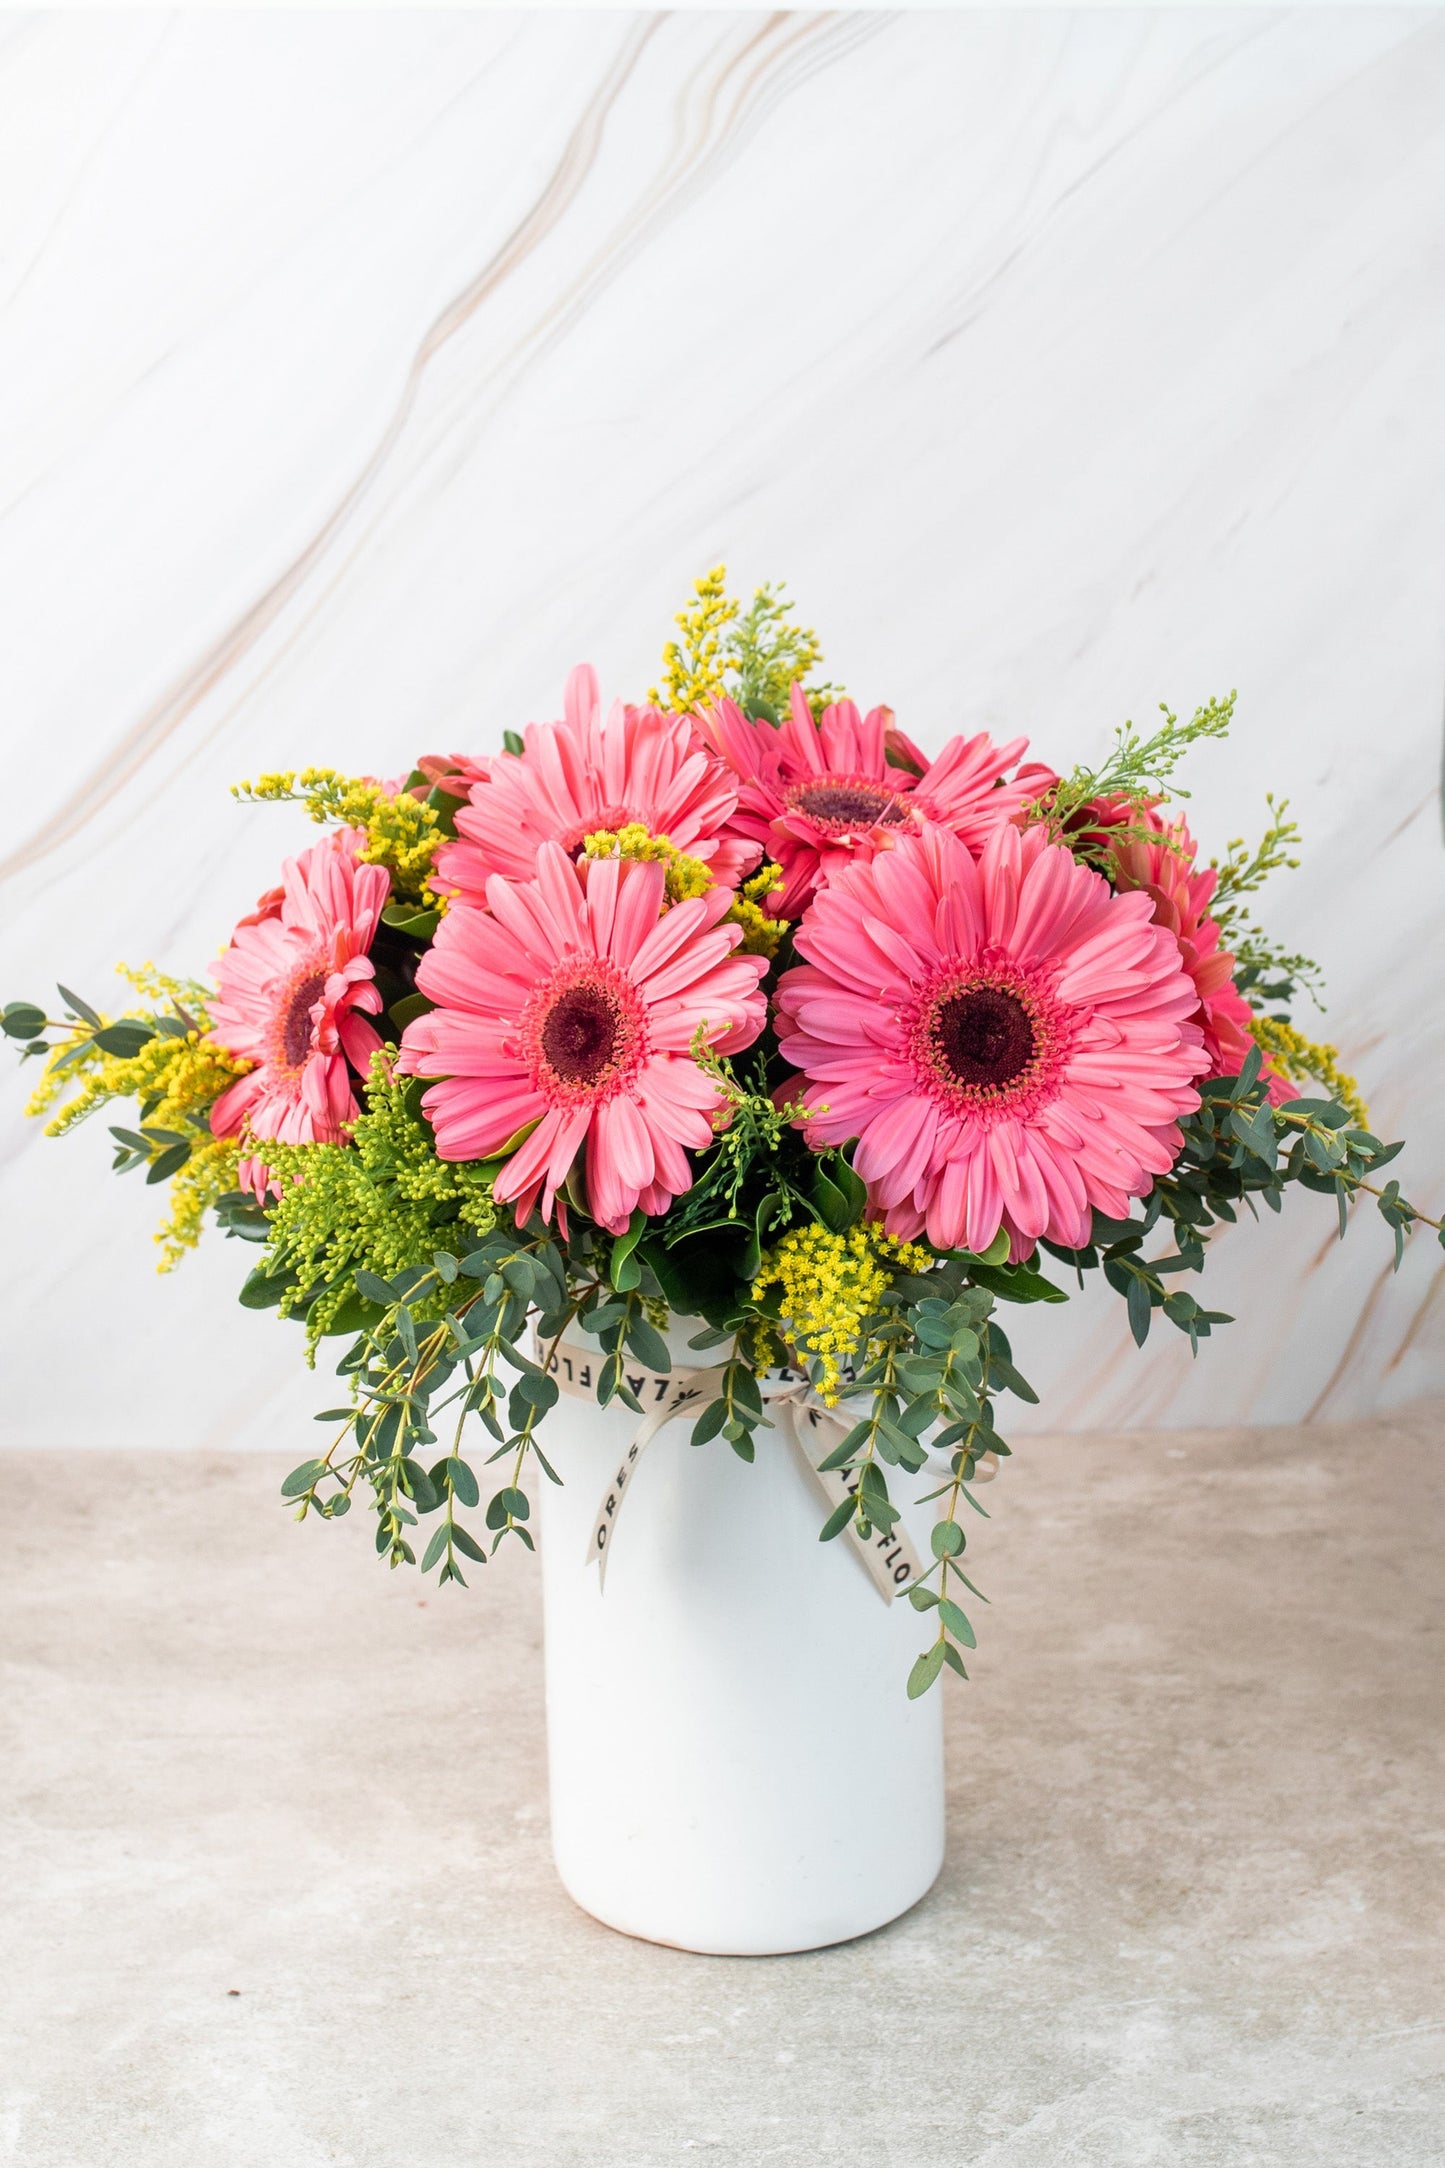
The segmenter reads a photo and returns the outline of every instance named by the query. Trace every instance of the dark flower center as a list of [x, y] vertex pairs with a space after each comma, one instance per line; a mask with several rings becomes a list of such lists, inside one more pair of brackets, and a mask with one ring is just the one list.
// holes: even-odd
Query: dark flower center
[[587, 1086], [598, 1081], [617, 1056], [623, 1035], [623, 1020], [617, 1008], [602, 989], [579, 984], [562, 993], [546, 1017], [540, 1032], [541, 1047], [555, 1075], [564, 1083]]
[[823, 777], [796, 787], [790, 794], [792, 805], [815, 820], [848, 828], [898, 824], [905, 818], [904, 808], [897, 794], [880, 785], [845, 777]]
[[327, 975], [325, 971], [316, 971], [294, 986], [283, 1023], [281, 1039], [283, 1060], [288, 1069], [300, 1069], [312, 1051], [313, 1029], [310, 1013], [324, 989]]
[[961, 1084], [977, 1087], [1000, 1087], [1012, 1081], [1027, 1066], [1035, 1051], [1035, 1035], [1028, 1009], [1015, 995], [996, 987], [980, 986], [947, 995], [935, 1012], [931, 1036], [944, 1063]]

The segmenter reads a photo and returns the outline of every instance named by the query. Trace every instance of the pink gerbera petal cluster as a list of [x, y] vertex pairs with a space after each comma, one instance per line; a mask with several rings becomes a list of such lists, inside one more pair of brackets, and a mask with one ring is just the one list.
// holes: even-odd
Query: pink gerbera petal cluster
[[[368, 953], [390, 890], [390, 877], [383, 867], [360, 863], [356, 855], [365, 831], [343, 828], [285, 865], [282, 887], [269, 892], [237, 927], [218, 967], [218, 994], [210, 1009], [213, 1036], [220, 1045], [257, 1065], [216, 1100], [210, 1116], [213, 1134], [293, 1143], [338, 1141], [359, 1110], [353, 1089], [353, 1071], [364, 1074], [381, 1039], [364, 1012], [376, 1013], [382, 1006]], [[268, 1179], [260, 1161], [247, 1161], [248, 1186], [263, 1193]]]
[[580, 1154], [589, 1212], [608, 1230], [622, 1232], [635, 1208], [656, 1216], [693, 1182], [686, 1151], [709, 1145], [727, 1098], [692, 1055], [696, 1037], [726, 1052], [750, 1045], [764, 1026], [763, 958], [734, 954], [742, 929], [721, 922], [733, 898], [724, 886], [666, 909], [663, 865], [606, 859], [575, 865], [559, 841], [544, 841], [536, 853], [536, 878], [519, 882], [494, 874], [486, 883], [486, 905], [453, 903], [418, 971], [418, 987], [439, 1006], [404, 1031], [400, 1068], [435, 1079], [423, 1102], [444, 1160], [488, 1158], [528, 1131], [493, 1183], [497, 1200], [514, 1203], [520, 1224], [539, 1202], [545, 1218]]
[[[1198, 998], [1194, 1019], [1210, 1059], [1209, 1075], [1236, 1075], [1255, 1042], [1251, 1031], [1252, 1009], [1234, 983], [1234, 957], [1222, 948], [1220, 929], [1209, 910], [1218, 882], [1217, 869], [1196, 866], [1197, 847], [1182, 816], [1166, 822], [1154, 808], [1126, 807], [1127, 827], [1113, 817], [1114, 808], [1104, 805], [1099, 825], [1109, 841], [1114, 864], [1114, 883], [1121, 891], [1137, 891], [1150, 897], [1154, 921], [1175, 936]], [[1270, 1094], [1276, 1101], [1293, 1096], [1292, 1088], [1271, 1077]], [[1138, 834], [1140, 827], [1154, 832], [1148, 839]]]
[[693, 721], [699, 737], [738, 779], [738, 803], [730, 831], [758, 845], [764, 855], [783, 869], [784, 885], [769, 906], [784, 918], [796, 919], [820, 885], [841, 867], [871, 856], [927, 821], [941, 825], [971, 845], [980, 846], [996, 826], [1013, 819], [1041, 787], [1032, 771], [1004, 780], [1028, 744], [1022, 737], [999, 747], [985, 734], [953, 738], [932, 763], [893, 727], [892, 710], [880, 706], [863, 715], [848, 698], [827, 707], [816, 724], [802, 689], [793, 685], [788, 716], [780, 727], [749, 720], [731, 699], [720, 699]]
[[468, 803], [456, 813], [457, 838], [438, 853], [437, 872], [440, 884], [475, 902], [483, 901], [491, 874], [522, 880], [534, 873], [541, 844], [553, 842], [574, 855], [589, 834], [637, 824], [712, 867], [715, 879], [733, 886], [758, 858], [757, 850], [722, 838], [738, 801], [736, 781], [725, 767], [694, 742], [689, 719], [615, 702], [604, 720], [594, 670], [583, 664], [567, 680], [563, 721], [527, 727], [523, 754], [501, 753], [488, 762], [489, 774], [471, 786]]
[[978, 856], [948, 831], [933, 827], [831, 877], [794, 937], [806, 962], [783, 974], [776, 1001], [781, 1050], [803, 1075], [811, 1139], [832, 1145], [858, 1138], [854, 1164], [889, 1232], [981, 1253], [1004, 1227], [1017, 1260], [1042, 1236], [1072, 1248], [1088, 1242], [1093, 1206], [1120, 1217], [1181, 1149], [1177, 1118], [1199, 1105], [1193, 1080], [1210, 1065], [1194, 1015], [1199, 997], [1171, 933], [1153, 923], [1146, 894], [1120, 894], [1036, 828], [1026, 831], [999, 826]]

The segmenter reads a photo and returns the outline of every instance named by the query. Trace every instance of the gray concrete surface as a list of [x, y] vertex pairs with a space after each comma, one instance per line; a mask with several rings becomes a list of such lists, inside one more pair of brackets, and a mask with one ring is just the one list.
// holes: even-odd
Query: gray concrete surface
[[284, 1458], [104, 1454], [39, 1464], [9, 1455], [3, 1594], [4, 1963], [0, 1989], [0, 2161], [38, 2168], [445, 2168], [464, 2163], [656, 2168], [688, 2159], [891, 2168], [1412, 2167], [1445, 2159], [1445, 2009], [1440, 1968], [1445, 1821], [1440, 1745], [1442, 1424], [1424, 1411], [1372, 1427], [1034, 1441], [993, 1488], [972, 1556], [992, 1602], [972, 1685], [952, 1693], [950, 1858], [939, 1886], [911, 1916], [866, 1941], [797, 1959], [707, 1960], [624, 1940], [575, 1911], [553, 1881], [547, 1852], [536, 1575], [518, 1555], [444, 1597], [377, 1567], [361, 1525], [295, 1528], [273, 1501]]

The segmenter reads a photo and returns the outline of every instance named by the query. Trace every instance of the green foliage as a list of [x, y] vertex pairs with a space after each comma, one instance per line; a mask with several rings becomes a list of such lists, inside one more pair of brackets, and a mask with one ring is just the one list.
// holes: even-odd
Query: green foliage
[[809, 685], [810, 674], [824, 661], [816, 633], [795, 623], [785, 585], [765, 582], [755, 593], [750, 606], [734, 621], [726, 643], [727, 665], [735, 675], [733, 694], [744, 713], [778, 724], [788, 712], [790, 689], [794, 681], [805, 687], [814, 715], [841, 696], [841, 688], [824, 683]]
[[723, 695], [735, 698], [745, 713], [777, 723], [787, 711], [792, 682], [802, 683], [816, 716], [841, 690], [828, 684], [808, 685], [810, 673], [823, 659], [815, 632], [796, 623], [784, 586], [769, 582], [757, 589], [747, 609], [726, 591], [726, 567], [720, 563], [695, 581], [692, 597], [675, 619], [680, 634], [663, 648], [663, 686], [652, 688], [648, 699], [680, 713], [701, 707]]
[[[349, 1144], [265, 1145], [265, 1156], [282, 1189], [269, 1210], [269, 1253], [258, 1270], [264, 1279], [283, 1279], [282, 1314], [305, 1316], [310, 1349], [321, 1336], [356, 1328], [361, 1316], [358, 1274], [388, 1283], [399, 1271], [429, 1266], [438, 1250], [460, 1257], [496, 1224], [488, 1169], [477, 1164], [448, 1162], [437, 1158], [434, 1136], [419, 1107], [423, 1086], [417, 1081], [392, 1077], [386, 1055], [377, 1053], [365, 1091], [366, 1108], [353, 1126]], [[431, 1299], [433, 1310], [445, 1310], [444, 1285], [438, 1284]]]
[[1169, 784], [1175, 797], [1185, 798], [1190, 794], [1172, 781], [1175, 770], [1193, 744], [1226, 736], [1232, 723], [1236, 693], [1201, 705], [1186, 724], [1161, 703], [1164, 723], [1146, 738], [1128, 721], [1117, 730], [1114, 750], [1097, 770], [1078, 765], [1038, 802], [1032, 817], [1046, 822], [1054, 839], [1074, 843], [1091, 803], [1097, 799], [1133, 801], [1141, 810], [1155, 804]]
[[1218, 876], [1213, 899], [1213, 913], [1225, 937], [1224, 946], [1230, 946], [1229, 934], [1241, 897], [1259, 891], [1272, 872], [1284, 867], [1296, 869], [1301, 861], [1290, 853], [1299, 840], [1298, 824], [1288, 817], [1288, 800], [1276, 800], [1273, 793], [1265, 794], [1270, 819], [1259, 842], [1251, 848], [1243, 837], [1228, 842], [1224, 858], [1210, 861]]
[[1235, 984], [1255, 1008], [1272, 1007], [1286, 1013], [1303, 991], [1323, 1008], [1321, 973], [1312, 959], [1285, 950], [1258, 926], [1241, 900], [1257, 892], [1275, 870], [1297, 868], [1300, 860], [1291, 853], [1299, 840], [1298, 824], [1288, 816], [1288, 802], [1266, 793], [1269, 820], [1260, 841], [1251, 848], [1243, 837], [1230, 840], [1223, 859], [1211, 861], [1219, 877], [1210, 909], [1220, 926], [1221, 946], [1235, 957]]
[[1224, 945], [1235, 959], [1235, 986], [1257, 1011], [1267, 1010], [1287, 1022], [1292, 1006], [1305, 994], [1322, 1010], [1325, 1006], [1322, 973], [1312, 958], [1287, 950], [1265, 933], [1243, 909], [1236, 908], [1231, 914]]
[[163, 1246], [160, 1270], [170, 1270], [199, 1239], [208, 1214], [233, 1194], [239, 1166], [236, 1140], [213, 1136], [209, 1119], [216, 1100], [250, 1067], [210, 1039], [209, 991], [195, 982], [169, 979], [148, 966], [137, 972], [120, 966], [120, 974], [151, 1003], [109, 1019], [68, 988], [58, 988], [66, 1014], [55, 1021], [34, 1003], [13, 1002], [0, 1012], [0, 1030], [19, 1045], [20, 1059], [41, 1058], [44, 1066], [26, 1110], [33, 1116], [47, 1116], [46, 1135], [61, 1136], [116, 1100], [134, 1102], [137, 1111], [128, 1124], [111, 1126], [114, 1171], [125, 1174], [144, 1167], [148, 1184], [170, 1183], [169, 1212], [156, 1237]]
[[967, 1539], [958, 1517], [962, 1505], [988, 1518], [969, 1486], [985, 1453], [1004, 1459], [1011, 1451], [994, 1424], [994, 1402], [1002, 1390], [1032, 1403], [1037, 1395], [1014, 1367], [1008, 1338], [993, 1319], [994, 1296], [974, 1279], [980, 1261], [957, 1254], [943, 1259], [924, 1277], [897, 1279], [861, 1330], [872, 1358], [856, 1377], [849, 1396], [867, 1397], [868, 1408], [823, 1466], [842, 1471], [851, 1496], [824, 1521], [819, 1540], [833, 1541], [851, 1522], [864, 1542], [895, 1527], [900, 1515], [889, 1489], [887, 1468], [916, 1479], [928, 1462], [924, 1436], [933, 1429], [932, 1451], [948, 1453], [949, 1480], [928, 1496], [946, 1501], [932, 1534], [933, 1563], [909, 1593], [913, 1607], [932, 1616], [936, 1637], [913, 1666], [907, 1692], [916, 1699], [948, 1669], [967, 1679], [961, 1651], [977, 1646], [973, 1625], [957, 1597], [962, 1588], [980, 1595], [961, 1567]]
[[[1403, 1198], [1394, 1179], [1383, 1190], [1368, 1178], [1383, 1169], [1404, 1147], [1375, 1138], [1337, 1099], [1297, 1098], [1277, 1107], [1270, 1102], [1259, 1048], [1253, 1048], [1238, 1076], [1208, 1080], [1201, 1086], [1202, 1108], [1180, 1124], [1184, 1148], [1170, 1173], [1158, 1179], [1137, 1220], [1116, 1221], [1095, 1213], [1092, 1244], [1075, 1252], [1047, 1242], [1044, 1247], [1079, 1272], [1102, 1267], [1106, 1281], [1126, 1302], [1133, 1338], [1142, 1347], [1156, 1311], [1188, 1336], [1194, 1351], [1215, 1325], [1233, 1322], [1226, 1314], [1204, 1310], [1187, 1290], [1167, 1285], [1178, 1274], [1203, 1270], [1209, 1237], [1218, 1224], [1236, 1222], [1241, 1204], [1254, 1213], [1259, 1202], [1277, 1213], [1291, 1184], [1331, 1196], [1336, 1200], [1341, 1238], [1349, 1227], [1349, 1203], [1359, 1194], [1372, 1194], [1394, 1237], [1397, 1269], [1411, 1224], [1440, 1225]], [[1157, 1231], [1172, 1238], [1172, 1249], [1145, 1259], [1144, 1245]]]
[[[558, 1480], [535, 1442], [535, 1428], [559, 1398], [557, 1384], [520, 1344], [530, 1312], [538, 1312], [540, 1332], [555, 1337], [577, 1311], [568, 1305], [566, 1270], [560, 1251], [543, 1233], [524, 1238], [494, 1230], [460, 1259], [447, 1250], [385, 1279], [362, 1267], [355, 1272], [355, 1292], [371, 1313], [337, 1370], [351, 1381], [355, 1404], [317, 1418], [341, 1426], [327, 1453], [302, 1462], [283, 1482], [282, 1497], [297, 1501], [296, 1518], [336, 1519], [348, 1511], [358, 1487], [369, 1487], [377, 1518], [376, 1549], [393, 1567], [417, 1564], [415, 1529], [432, 1513], [441, 1516], [421, 1554], [421, 1571], [438, 1570], [439, 1583], [466, 1583], [462, 1560], [481, 1564], [510, 1535], [532, 1549], [529, 1499], [520, 1482], [530, 1456], [551, 1480]], [[482, 1492], [476, 1472], [461, 1452], [465, 1424], [474, 1414], [497, 1445], [487, 1461], [511, 1460], [509, 1480], [491, 1496], [483, 1517], [490, 1550], [456, 1513], [477, 1508]], [[451, 1416], [448, 1449], [435, 1458], [439, 1419]], [[613, 1341], [639, 1324], [625, 1302]]]

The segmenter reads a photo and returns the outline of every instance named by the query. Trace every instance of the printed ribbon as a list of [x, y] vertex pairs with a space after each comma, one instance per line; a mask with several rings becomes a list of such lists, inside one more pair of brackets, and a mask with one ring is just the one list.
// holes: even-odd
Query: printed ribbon
[[[666, 1376], [639, 1366], [625, 1370], [626, 1382], [644, 1409], [643, 1420], [602, 1497], [588, 1544], [588, 1557], [599, 1565], [599, 1584], [604, 1586], [611, 1540], [623, 1498], [644, 1451], [666, 1424], [688, 1412], [700, 1413], [722, 1390], [723, 1369], [676, 1368]], [[831, 1510], [857, 1490], [857, 1473], [819, 1469], [812, 1455], [818, 1450], [825, 1459], [857, 1420], [852, 1413], [827, 1407], [815, 1393], [808, 1379], [785, 1374], [759, 1380], [766, 1407]], [[921, 1578], [924, 1568], [900, 1521], [891, 1532], [863, 1539], [850, 1521], [846, 1532], [880, 1595], [888, 1602]], [[547, 1364], [562, 1393], [591, 1401], [600, 1353], [563, 1340]]]

